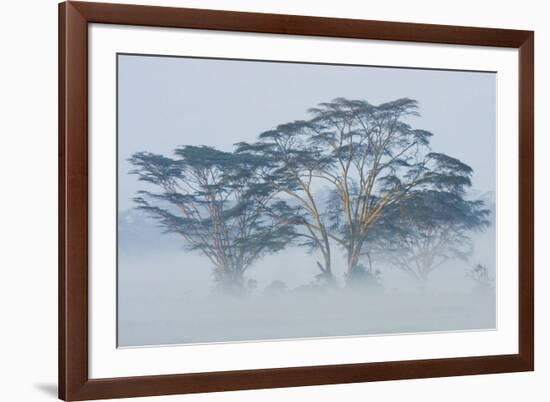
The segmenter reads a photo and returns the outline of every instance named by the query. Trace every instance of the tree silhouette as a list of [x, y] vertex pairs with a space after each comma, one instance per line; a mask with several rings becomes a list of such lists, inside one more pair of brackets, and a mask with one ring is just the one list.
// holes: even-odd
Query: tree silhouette
[[369, 260], [383, 260], [402, 270], [415, 280], [424, 283], [433, 271], [448, 261], [454, 259], [467, 260], [474, 248], [470, 236], [471, 231], [480, 230], [489, 225], [488, 216], [490, 212], [481, 200], [466, 200], [462, 192], [453, 192], [430, 190], [428, 191], [414, 192], [410, 196], [386, 211], [370, 233], [367, 242], [369, 246], [364, 256]]
[[135, 199], [138, 207], [156, 219], [166, 232], [176, 233], [183, 238], [188, 249], [200, 251], [213, 265], [215, 278], [224, 290], [231, 292], [240, 292], [246, 270], [263, 255], [281, 250], [293, 236], [293, 227], [272, 219], [264, 212], [273, 194], [270, 186], [259, 180], [255, 171], [263, 167], [262, 159], [220, 151], [207, 146], [184, 146], [174, 150], [174, 158], [145, 152], [136, 153], [129, 160], [136, 168], [130, 173], [138, 175], [140, 180], [151, 184], [155, 191], [140, 191]]
[[467, 277], [473, 280], [476, 285], [474, 290], [479, 293], [485, 293], [494, 290], [494, 279], [489, 274], [489, 270], [487, 266], [478, 263], [472, 267], [470, 271], [467, 272]]
[[345, 252], [347, 282], [378, 281], [379, 272], [372, 267], [372, 260], [385, 259], [423, 282], [436, 267], [451, 259], [466, 258], [472, 249], [469, 232], [486, 226], [488, 213], [481, 201], [470, 201], [465, 198], [466, 189], [471, 186], [472, 169], [456, 158], [432, 151], [429, 146], [431, 132], [411, 127], [409, 121], [418, 114], [418, 102], [404, 98], [375, 106], [366, 101], [337, 98], [309, 110], [311, 118], [284, 124], [261, 134], [255, 143], [237, 142], [235, 152], [223, 152], [207, 146], [185, 146], [175, 149], [173, 158], [144, 152], [136, 153], [130, 159], [140, 180], [149, 183], [156, 191], [140, 191], [136, 200], [138, 207], [157, 219], [165, 231], [180, 234], [188, 249], [201, 251], [213, 265], [216, 278], [225, 290], [242, 288], [245, 271], [264, 255], [281, 250], [292, 241], [320, 254], [318, 276], [334, 284], [332, 245], [336, 244]]
[[[237, 152], [261, 157], [268, 161], [261, 171], [264, 181], [293, 202], [283, 209], [282, 219], [291, 219], [306, 229], [299, 233], [307, 240], [306, 244], [320, 251], [323, 259], [318, 265], [324, 275], [331, 276], [331, 240], [342, 247], [346, 254], [346, 275], [349, 280], [363, 271], [359, 261], [370, 230], [387, 209], [405, 199], [412, 193], [434, 189], [442, 191], [459, 192], [470, 183], [471, 168], [456, 159], [440, 153], [429, 152], [430, 132], [411, 127], [407, 122], [410, 117], [418, 115], [418, 105], [415, 100], [404, 98], [374, 106], [366, 101], [338, 98], [309, 110], [312, 119], [284, 124], [260, 135], [256, 144], [239, 143]], [[323, 212], [327, 199], [318, 190], [328, 185], [331, 190], [329, 208]]]
[[323, 261], [317, 261], [317, 265], [321, 272], [320, 276], [332, 281], [330, 237], [323, 215], [323, 202], [315, 195], [313, 186], [314, 179], [323, 168], [325, 164], [332, 164], [332, 159], [323, 153], [322, 149], [310, 143], [308, 129], [310, 125], [306, 122], [298, 121], [291, 123], [279, 125], [276, 129], [262, 133], [259, 137], [259, 142], [252, 144], [242, 142], [237, 144], [237, 152], [242, 155], [262, 158], [266, 163], [263, 169], [259, 171], [262, 180], [270, 185], [278, 193], [286, 196], [288, 200], [280, 200], [273, 205], [272, 212], [274, 219], [301, 227], [305, 230], [295, 232], [300, 240], [300, 244], [306, 246], [311, 250], [319, 250]]

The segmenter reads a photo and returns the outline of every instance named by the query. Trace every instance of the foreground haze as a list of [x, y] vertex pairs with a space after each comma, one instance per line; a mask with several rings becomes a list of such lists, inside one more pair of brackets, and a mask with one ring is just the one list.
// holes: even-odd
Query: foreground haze
[[[119, 215], [119, 277], [118, 343], [121, 347], [154, 345], [320, 337], [492, 329], [496, 328], [496, 299], [494, 291], [479, 292], [475, 283], [466, 276], [467, 264], [462, 262], [450, 263], [434, 275], [424, 289], [399, 270], [388, 266], [381, 267], [381, 287], [373, 292], [350, 292], [340, 289], [328, 290], [317, 287], [313, 279], [317, 272], [313, 258], [298, 248], [292, 248], [266, 258], [249, 272], [249, 277], [258, 282], [248, 295], [240, 299], [223, 297], [215, 292], [209, 264], [200, 255], [183, 250], [180, 239], [174, 235], [162, 234], [152, 221], [136, 211], [127, 211]], [[477, 249], [471, 260], [487, 263], [493, 260], [491, 245], [493, 233], [489, 230], [475, 238]], [[338, 280], [341, 285], [344, 279], [340, 276]]]

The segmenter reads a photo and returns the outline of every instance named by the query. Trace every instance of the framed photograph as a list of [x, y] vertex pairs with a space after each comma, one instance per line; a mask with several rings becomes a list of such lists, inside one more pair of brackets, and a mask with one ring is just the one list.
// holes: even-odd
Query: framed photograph
[[526, 31], [97, 3], [68, 2], [59, 5], [59, 397], [67, 401], [524, 371], [534, 370], [533, 184], [534, 32]]

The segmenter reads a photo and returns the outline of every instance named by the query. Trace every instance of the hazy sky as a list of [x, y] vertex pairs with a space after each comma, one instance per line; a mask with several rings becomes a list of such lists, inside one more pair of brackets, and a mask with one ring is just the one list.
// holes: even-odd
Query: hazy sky
[[252, 141], [262, 132], [289, 121], [308, 118], [306, 109], [337, 97], [366, 100], [375, 105], [406, 96], [419, 101], [421, 117], [411, 119], [411, 125], [434, 133], [431, 143], [434, 150], [447, 153], [464, 161], [474, 169], [474, 188], [484, 191], [495, 191], [496, 131], [496, 74], [490, 73], [447, 71], [266, 62], [119, 55], [118, 62], [119, 128], [118, 132], [119, 156], [119, 209], [124, 210], [133, 206], [131, 199], [143, 185], [127, 173], [131, 168], [126, 159], [136, 152], [141, 151], [170, 154], [177, 145], [206, 144], [228, 151], [236, 141]]
[[[471, 296], [472, 282], [464, 273], [475, 263], [482, 263], [495, 273], [495, 227], [474, 235], [475, 251], [468, 262], [452, 261], [434, 272], [430, 280], [432, 291], [429, 296], [411, 296], [406, 293], [417, 285], [397, 268], [380, 264], [384, 294], [381, 299], [366, 300], [368, 291], [357, 299], [347, 299], [345, 294], [325, 295], [320, 299], [300, 293], [287, 293], [284, 298], [274, 298], [264, 291], [273, 281], [281, 281], [293, 291], [313, 282], [318, 272], [315, 262], [320, 257], [294, 245], [262, 258], [247, 270], [246, 277], [257, 282], [253, 300], [233, 305], [212, 297], [213, 278], [212, 263], [198, 252], [185, 251], [179, 236], [162, 234], [160, 229], [130, 210], [135, 192], [147, 187], [127, 172], [132, 169], [127, 160], [134, 152], [146, 151], [168, 155], [178, 146], [205, 144], [229, 151], [237, 141], [254, 141], [259, 134], [285, 122], [308, 118], [307, 109], [338, 97], [367, 100], [374, 105], [408, 96], [419, 101], [421, 116], [410, 121], [413, 126], [433, 132], [432, 149], [459, 158], [474, 168], [474, 188], [481, 191], [495, 191], [496, 74], [481, 73], [264, 62], [254, 62], [163, 57], [119, 56], [119, 128], [118, 132], [119, 170], [118, 316], [120, 345], [135, 345], [345, 335], [440, 330], [458, 330], [495, 327], [494, 297], [479, 299]], [[332, 244], [332, 267], [339, 283], [344, 284], [345, 257], [340, 249]]]

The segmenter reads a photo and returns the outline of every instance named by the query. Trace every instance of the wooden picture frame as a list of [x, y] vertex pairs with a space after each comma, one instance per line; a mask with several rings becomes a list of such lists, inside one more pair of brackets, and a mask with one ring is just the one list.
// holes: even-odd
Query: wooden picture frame
[[[59, 4], [59, 397], [64, 400], [81, 400], [284, 387], [450, 376], [527, 371], [534, 370], [534, 69], [534, 32], [527, 31], [343, 19], [129, 5], [80, 2], [70, 2]], [[519, 262], [519, 353], [510, 355], [484, 356], [301, 367], [100, 379], [90, 379], [88, 371], [88, 256], [88, 26], [92, 23], [198, 29], [381, 40], [500, 47], [519, 49]]]

